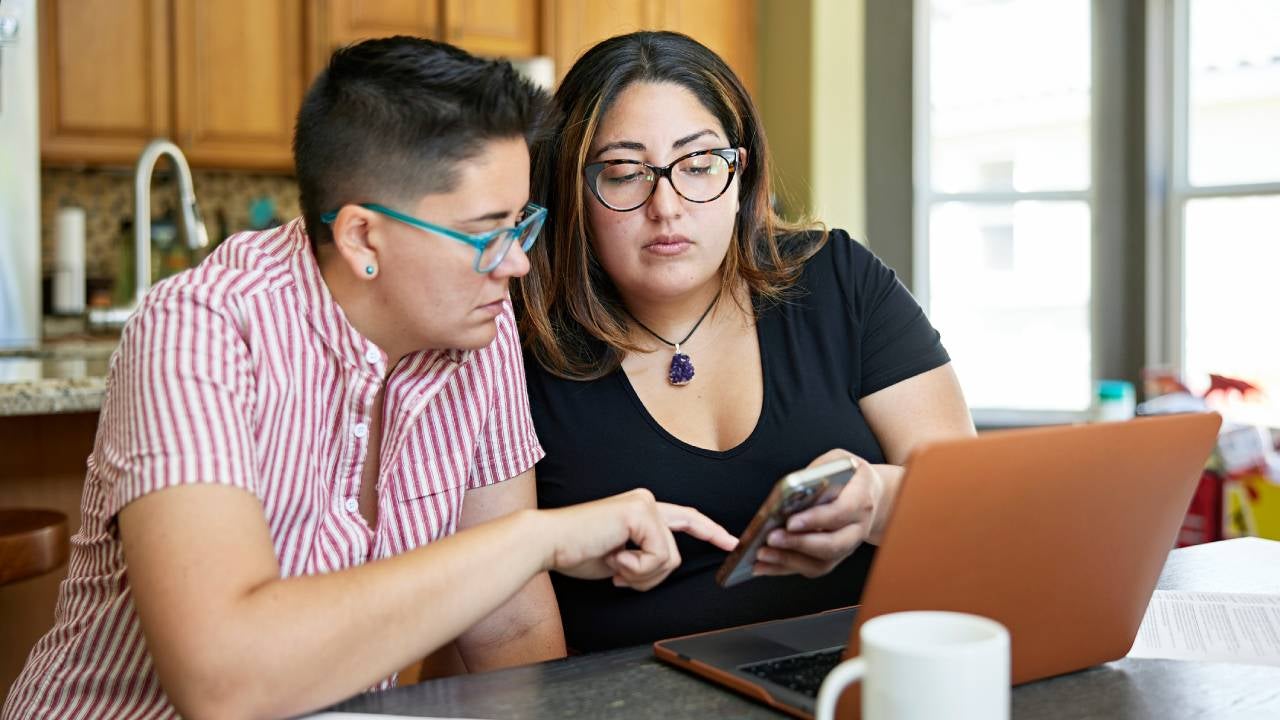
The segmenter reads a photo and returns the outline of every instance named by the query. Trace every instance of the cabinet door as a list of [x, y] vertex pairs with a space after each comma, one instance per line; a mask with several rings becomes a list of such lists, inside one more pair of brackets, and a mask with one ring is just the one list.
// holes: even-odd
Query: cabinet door
[[308, 6], [312, 35], [308, 52], [311, 76], [323, 68], [333, 50], [339, 47], [365, 39], [398, 35], [406, 35], [439, 39], [440, 0], [311, 0]]
[[538, 4], [530, 0], [445, 0], [444, 16], [446, 41], [478, 55], [509, 57], [526, 57], [538, 54], [540, 37]]
[[548, 37], [546, 52], [552, 55], [556, 66], [557, 83], [582, 53], [597, 43], [610, 37], [642, 29], [655, 29], [661, 26], [661, 7], [656, 0], [547, 0], [547, 10], [544, 14]]
[[152, 138], [168, 135], [170, 127], [169, 66], [169, 6], [165, 0], [42, 0], [40, 6], [41, 36], [39, 73], [41, 78], [41, 160], [50, 163], [132, 164], [144, 145]]
[[175, 124], [178, 142], [194, 166], [282, 170], [292, 169], [292, 132], [303, 89], [303, 20], [301, 0], [219, 0], [212, 2], [197, 0], [175, 0]]
[[658, 0], [662, 3], [661, 20], [663, 28], [683, 33], [696, 39], [720, 55], [739, 77], [754, 98], [756, 87], [757, 65], [757, 28], [756, 3], [737, 0]]

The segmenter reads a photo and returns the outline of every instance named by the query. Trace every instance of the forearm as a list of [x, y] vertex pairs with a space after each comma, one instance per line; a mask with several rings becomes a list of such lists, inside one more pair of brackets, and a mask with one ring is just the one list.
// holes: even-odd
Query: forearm
[[[215, 623], [207, 623], [205, 661], [196, 676], [179, 678], [186, 691], [198, 694], [195, 707], [259, 717], [287, 716], [319, 708], [364, 690], [392, 672], [455, 638], [506, 601], [532, 577], [546, 569], [550, 549], [539, 517], [533, 512], [518, 513], [405, 554], [341, 572], [271, 581], [241, 596]], [[232, 709], [220, 704], [235, 697]]]
[[905, 470], [902, 466], [885, 464], [873, 465], [883, 483], [883, 488], [867, 538], [867, 542], [878, 546], [882, 541], [901, 487], [901, 483]]

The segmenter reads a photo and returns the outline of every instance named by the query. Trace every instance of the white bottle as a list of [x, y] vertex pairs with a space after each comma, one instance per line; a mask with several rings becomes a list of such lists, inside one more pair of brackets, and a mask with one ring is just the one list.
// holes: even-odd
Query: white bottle
[[1135, 392], [1133, 384], [1122, 380], [1099, 380], [1095, 386], [1095, 393], [1092, 411], [1092, 419], [1096, 422], [1120, 421], [1133, 419], [1135, 411]]
[[63, 207], [58, 210], [55, 221], [55, 254], [52, 295], [52, 309], [55, 314], [72, 315], [84, 313], [85, 305], [85, 210], [79, 207]]

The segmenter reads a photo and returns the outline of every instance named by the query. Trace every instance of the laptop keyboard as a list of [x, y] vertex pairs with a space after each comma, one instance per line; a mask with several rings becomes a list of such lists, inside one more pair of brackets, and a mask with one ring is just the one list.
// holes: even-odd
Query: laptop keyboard
[[779, 658], [742, 666], [739, 670], [790, 689], [807, 696], [816, 698], [821, 685], [827, 674], [840, 662], [844, 647], [816, 652]]

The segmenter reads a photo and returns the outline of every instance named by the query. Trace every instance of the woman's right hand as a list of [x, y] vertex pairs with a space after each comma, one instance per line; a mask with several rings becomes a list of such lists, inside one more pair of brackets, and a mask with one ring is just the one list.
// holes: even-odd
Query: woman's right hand
[[737, 539], [716, 523], [692, 508], [657, 502], [651, 492], [645, 489], [637, 489], [592, 502], [551, 510], [538, 511], [544, 516], [547, 535], [553, 543], [547, 568], [574, 577], [588, 579], [612, 578], [616, 586], [647, 590], [657, 585], [681, 563], [672, 531], [680, 531], [729, 551], [737, 545]]

